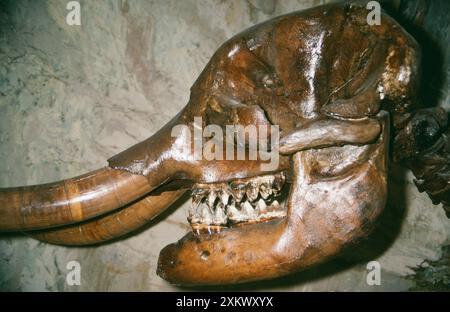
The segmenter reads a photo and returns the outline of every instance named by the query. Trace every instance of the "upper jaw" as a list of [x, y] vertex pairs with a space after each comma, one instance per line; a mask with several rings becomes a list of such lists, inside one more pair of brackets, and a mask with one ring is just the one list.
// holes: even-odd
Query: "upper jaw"
[[[222, 181], [211, 183], [195, 183], [192, 187], [192, 203], [188, 213], [188, 220], [195, 232], [221, 232], [224, 228], [253, 223], [264, 222], [274, 218], [282, 218], [286, 216], [286, 207], [280, 203], [281, 190], [286, 182], [286, 173], [291, 173], [290, 169], [272, 173], [259, 172], [257, 176], [252, 176], [250, 164], [258, 163], [249, 161], [243, 166], [242, 162], [228, 161], [229, 166], [222, 169], [220, 173], [233, 173], [237, 176], [246, 176], [230, 181]], [[320, 152], [318, 156], [316, 151], [310, 158], [319, 156], [316, 162], [321, 162], [334, 154], [321, 153], [325, 147], [338, 146], [348, 143], [356, 147], [346, 152], [353, 160], [344, 159], [348, 155], [342, 156], [342, 163], [335, 165], [331, 164], [321, 167], [322, 173], [334, 175], [343, 168], [352, 166], [364, 160], [369, 149], [365, 143], [373, 142], [380, 135], [381, 127], [378, 118], [364, 118], [357, 120], [351, 120], [327, 118], [313, 120], [307, 125], [284, 134], [278, 152], [285, 154], [291, 154], [299, 151], [315, 149]], [[203, 174], [209, 177], [216, 175], [217, 171], [215, 166], [201, 167]], [[233, 165], [246, 172], [230, 170]], [[285, 155], [281, 167], [285, 167]]]

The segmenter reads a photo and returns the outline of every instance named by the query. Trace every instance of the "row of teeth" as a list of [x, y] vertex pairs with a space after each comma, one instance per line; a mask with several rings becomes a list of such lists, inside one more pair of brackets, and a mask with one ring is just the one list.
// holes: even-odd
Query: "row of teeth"
[[256, 222], [285, 216], [286, 212], [275, 198], [279, 196], [282, 188], [285, 182], [285, 176], [281, 173], [274, 175], [270, 175], [225, 183], [215, 184], [195, 184], [192, 191], [192, 203], [188, 215], [188, 219], [193, 228], [206, 225], [225, 226], [245, 222]]

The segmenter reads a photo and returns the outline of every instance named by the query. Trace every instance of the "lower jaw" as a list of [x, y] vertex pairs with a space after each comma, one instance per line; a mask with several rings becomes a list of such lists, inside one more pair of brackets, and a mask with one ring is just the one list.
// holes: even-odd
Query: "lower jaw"
[[286, 217], [285, 213], [283, 216], [277, 217], [264, 217], [253, 220], [245, 221], [246, 222], [241, 222], [226, 226], [222, 225], [198, 224], [191, 224], [192, 232], [198, 235], [201, 234], [207, 234], [211, 235], [216, 233], [220, 233], [224, 231], [233, 230], [237, 228], [244, 227], [251, 225], [262, 224], [266, 223], [270, 221], [284, 220]]
[[271, 278], [280, 276], [280, 264], [286, 260], [276, 250], [286, 228], [286, 218], [279, 218], [265, 222], [251, 223], [231, 228], [222, 228], [216, 232], [190, 232], [178, 242], [167, 246], [161, 251], [158, 266], [158, 275], [173, 284], [186, 286], [203, 285], [233, 284]]
[[[175, 285], [191, 286], [206, 285], [234, 284], [272, 278], [289, 273], [289, 261], [279, 247], [283, 245], [283, 234], [287, 232], [288, 225], [287, 214], [287, 198], [292, 184], [284, 183], [279, 193], [267, 201], [276, 200], [281, 202], [278, 210], [272, 211], [270, 215], [261, 215], [253, 219], [240, 222], [230, 222], [226, 225], [220, 225], [196, 223], [191, 223], [192, 230], [176, 243], [166, 246], [161, 252], [159, 257], [157, 274], [164, 279]], [[298, 252], [302, 248], [297, 248]]]
[[[287, 223], [286, 210], [286, 199], [291, 185], [285, 184], [277, 198], [281, 202], [279, 210], [270, 216], [261, 216], [251, 220], [221, 225], [191, 223], [192, 230], [176, 243], [165, 247], [160, 253], [157, 274], [174, 285], [194, 286], [201, 285], [235, 284], [279, 276], [280, 270], [278, 263], [286, 262], [283, 256], [277, 255], [276, 248], [286, 228]], [[264, 272], [263, 277], [260, 271]]]

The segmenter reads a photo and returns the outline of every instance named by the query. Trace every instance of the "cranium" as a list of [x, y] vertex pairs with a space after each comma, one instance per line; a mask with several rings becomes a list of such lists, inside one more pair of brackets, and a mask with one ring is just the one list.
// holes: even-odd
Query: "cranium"
[[[386, 202], [386, 161], [391, 129], [400, 142], [408, 142], [408, 132], [404, 130], [411, 120], [418, 76], [419, 50], [417, 43], [392, 19], [383, 13], [381, 25], [369, 26], [366, 21], [367, 9], [358, 3], [328, 5], [279, 17], [251, 28], [235, 36], [218, 49], [191, 89], [191, 97], [186, 107], [164, 127], [150, 138], [111, 158], [108, 167], [71, 179], [52, 184], [0, 190], [0, 229], [7, 231], [32, 231], [33, 236], [52, 243], [72, 245], [95, 244], [123, 235], [143, 225], [162, 211], [190, 188], [194, 205], [188, 216], [194, 229], [175, 244], [169, 245], [161, 251], [157, 274], [173, 283], [186, 285], [235, 283], [272, 278], [310, 267], [333, 257], [343, 249], [369, 234]], [[281, 132], [279, 165], [271, 171], [261, 170], [264, 160], [196, 160], [187, 151], [192, 149], [193, 143], [188, 130], [173, 136], [174, 126], [185, 125], [194, 132], [196, 117], [201, 117], [204, 126], [217, 125], [224, 128], [228, 125], [278, 125]], [[257, 134], [272, 140], [271, 132]], [[394, 151], [402, 159], [404, 150]]]

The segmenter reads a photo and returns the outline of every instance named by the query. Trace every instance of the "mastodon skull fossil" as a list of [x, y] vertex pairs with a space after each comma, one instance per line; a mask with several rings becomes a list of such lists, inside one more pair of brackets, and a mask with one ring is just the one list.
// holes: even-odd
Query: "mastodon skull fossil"
[[[158, 274], [172, 283], [185, 285], [235, 283], [271, 278], [306, 268], [329, 259], [357, 240], [368, 235], [385, 205], [386, 195], [388, 146], [392, 138], [400, 138], [400, 143], [410, 142], [406, 126], [411, 124], [416, 94], [420, 53], [417, 43], [391, 18], [383, 13], [380, 25], [367, 25], [367, 8], [356, 3], [327, 5], [279, 17], [253, 27], [233, 37], [219, 48], [192, 87], [190, 100], [183, 110], [158, 132], [148, 139], [111, 158], [108, 167], [74, 178], [51, 184], [0, 190], [0, 231], [27, 231], [36, 238], [55, 244], [76, 245], [97, 244], [126, 234], [148, 222], [188, 190], [192, 192], [192, 204], [188, 219], [194, 229], [178, 242], [162, 249], [158, 263]], [[277, 165], [269, 170], [262, 169], [267, 159], [197, 159], [189, 152], [193, 147], [191, 132], [209, 125], [216, 125], [225, 130], [229, 125], [247, 125], [278, 126], [280, 133], [279, 145], [270, 147], [280, 155]], [[274, 142], [274, 133], [269, 131], [258, 135]], [[401, 148], [409, 149], [400, 144], [393, 147], [395, 155], [403, 155]], [[187, 129], [174, 135], [173, 128], [182, 125]], [[194, 123], [200, 117], [201, 125]]]

